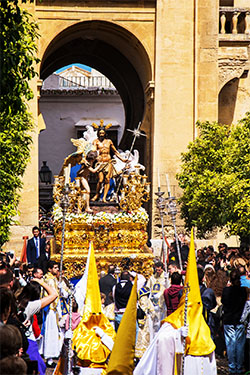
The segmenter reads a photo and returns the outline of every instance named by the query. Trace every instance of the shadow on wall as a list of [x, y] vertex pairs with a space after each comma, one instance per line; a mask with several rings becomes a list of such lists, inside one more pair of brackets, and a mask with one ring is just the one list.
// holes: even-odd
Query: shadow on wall
[[219, 103], [218, 118], [218, 122], [222, 124], [224, 124], [231, 125], [233, 121], [238, 90], [239, 80], [238, 78], [234, 78], [225, 85], [221, 90], [219, 94]]

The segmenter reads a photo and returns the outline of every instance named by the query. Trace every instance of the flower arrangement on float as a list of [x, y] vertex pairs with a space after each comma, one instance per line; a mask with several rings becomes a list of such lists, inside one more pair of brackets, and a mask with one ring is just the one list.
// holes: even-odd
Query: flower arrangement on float
[[[140, 207], [136, 212], [126, 212], [124, 211], [116, 213], [110, 213], [102, 211], [95, 214], [94, 215], [89, 213], [84, 212], [79, 214], [77, 213], [72, 213], [66, 214], [66, 219], [65, 217], [66, 222], [77, 223], [82, 222], [80, 223], [85, 223], [89, 225], [102, 224], [110, 225], [115, 224], [128, 224], [132, 222], [145, 225], [149, 222], [149, 218], [148, 214], [144, 208]], [[54, 222], [59, 223], [63, 218], [62, 208], [56, 203], [53, 207], [53, 214]]]

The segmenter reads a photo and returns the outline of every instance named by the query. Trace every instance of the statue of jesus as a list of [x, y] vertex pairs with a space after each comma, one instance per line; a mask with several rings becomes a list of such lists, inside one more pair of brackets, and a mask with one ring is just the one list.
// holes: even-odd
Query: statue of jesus
[[101, 186], [104, 182], [103, 202], [106, 202], [106, 200], [110, 185], [110, 179], [118, 174], [117, 173], [114, 166], [115, 160], [112, 159], [110, 153], [112, 149], [113, 153], [123, 162], [127, 164], [128, 160], [121, 157], [119, 153], [116, 149], [112, 141], [106, 137], [106, 130], [112, 126], [112, 123], [105, 126], [103, 124], [103, 120], [100, 120], [100, 126], [94, 123], [92, 125], [93, 127], [98, 128], [97, 134], [97, 138], [93, 142], [93, 149], [98, 152], [98, 157], [97, 159], [98, 163], [97, 167], [98, 171], [98, 181], [96, 190], [96, 194], [91, 201], [95, 201], [99, 199]]

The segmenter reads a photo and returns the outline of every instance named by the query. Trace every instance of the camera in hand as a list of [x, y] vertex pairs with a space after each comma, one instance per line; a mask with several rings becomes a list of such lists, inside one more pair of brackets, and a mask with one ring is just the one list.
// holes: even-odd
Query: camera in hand
[[27, 315], [23, 312], [25, 311], [19, 311], [17, 314], [17, 316], [19, 320], [21, 323], [25, 322], [26, 318], [27, 320]]
[[15, 278], [19, 278], [19, 272], [20, 272], [19, 268], [15, 268], [14, 271]]

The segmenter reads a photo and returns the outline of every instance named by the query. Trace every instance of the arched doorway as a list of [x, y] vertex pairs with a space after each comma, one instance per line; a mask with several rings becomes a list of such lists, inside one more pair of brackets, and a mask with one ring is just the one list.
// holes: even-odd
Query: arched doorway
[[[147, 141], [144, 136], [136, 140], [135, 148], [139, 150], [140, 156], [140, 163], [146, 166], [146, 161], [150, 151], [151, 116], [149, 114], [150, 110], [147, 107], [146, 91], [152, 78], [152, 71], [150, 61], [145, 49], [141, 43], [134, 35], [123, 28], [112, 23], [104, 21], [85, 21], [69, 27], [64, 30], [55, 37], [48, 46], [42, 58], [40, 72], [40, 77], [44, 80], [58, 69], [70, 64], [79, 63], [90, 66], [105, 75], [113, 84], [117, 90], [121, 98], [124, 107], [125, 119], [125, 129], [135, 129], [139, 122], [144, 122], [143, 130], [147, 133]], [[119, 146], [122, 150], [129, 149], [132, 143], [132, 134], [125, 130]], [[150, 165], [147, 172], [150, 176]], [[60, 129], [57, 129], [57, 137], [58, 137]], [[60, 137], [56, 139], [60, 143]], [[68, 140], [70, 144], [70, 136]], [[59, 159], [63, 162], [62, 158]]]
[[[40, 75], [43, 80], [55, 71], [63, 66], [76, 62], [91, 66], [99, 71], [109, 78], [117, 89], [121, 97], [124, 106], [126, 127], [128, 129], [132, 129], [136, 128], [139, 122], [143, 120], [146, 108], [145, 97], [145, 90], [147, 86], [152, 79], [152, 71], [148, 55], [140, 41], [132, 34], [125, 29], [110, 22], [102, 21], [85, 21], [69, 27], [56, 36], [51, 42], [45, 52], [41, 64]], [[125, 132], [119, 147], [124, 148], [128, 140], [132, 136], [127, 132]]]

